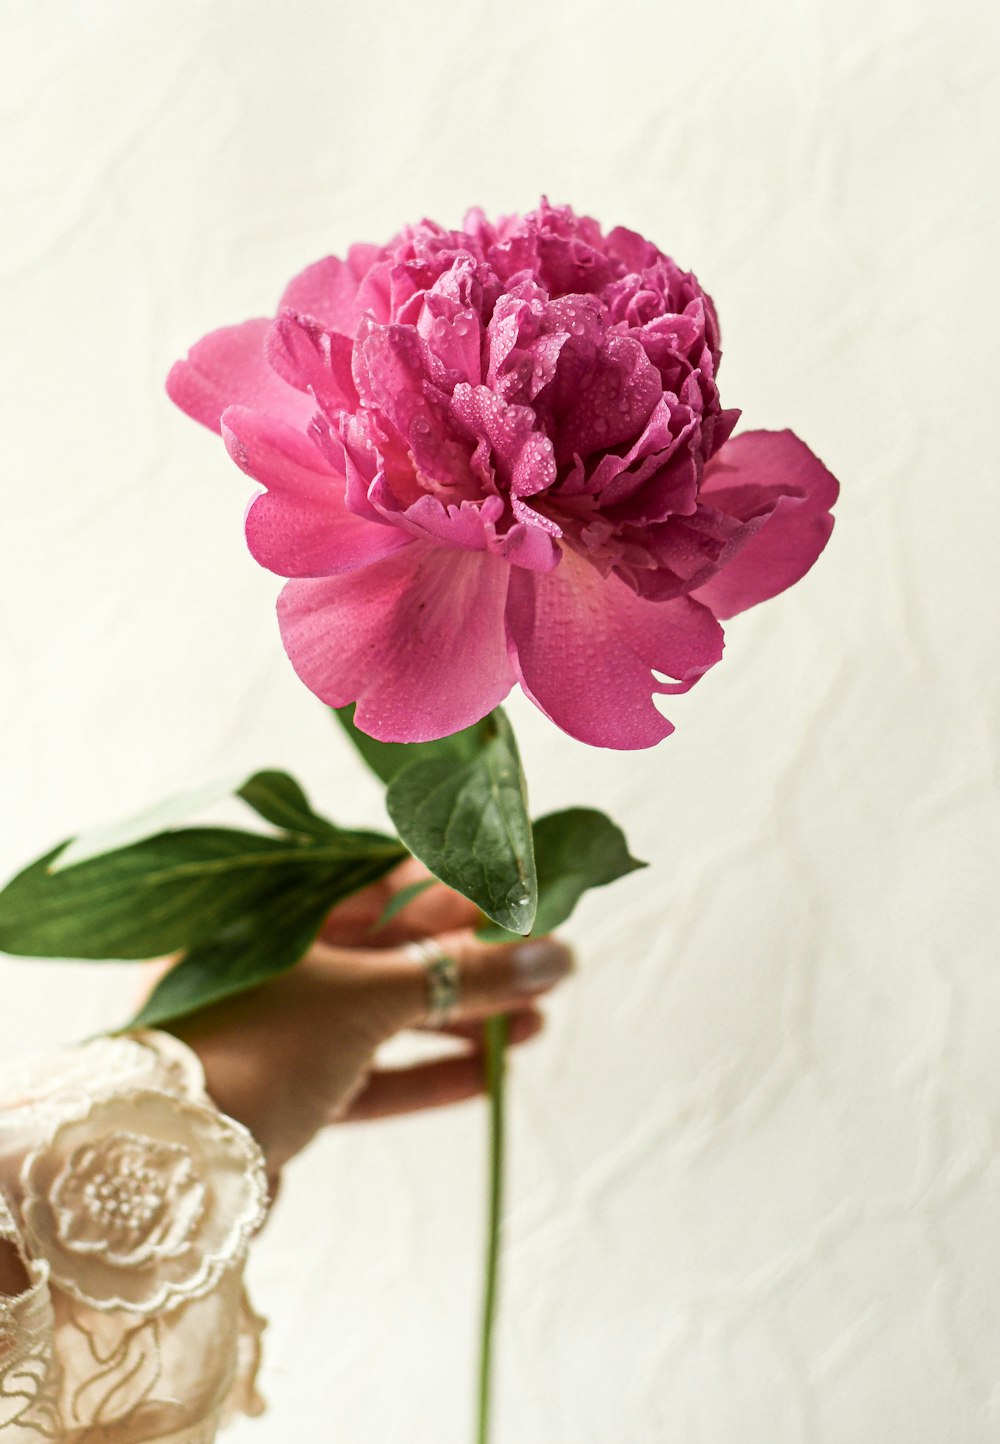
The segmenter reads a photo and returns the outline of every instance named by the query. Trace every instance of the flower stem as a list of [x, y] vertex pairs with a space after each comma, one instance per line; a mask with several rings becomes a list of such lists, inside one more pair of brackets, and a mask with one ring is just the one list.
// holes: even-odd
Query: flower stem
[[504, 1014], [487, 1019], [485, 1026], [485, 1064], [490, 1113], [489, 1148], [489, 1183], [485, 1271], [481, 1323], [476, 1444], [488, 1444], [490, 1432], [494, 1328], [498, 1298], [500, 1243], [504, 1185], [504, 1132], [506, 1050], [508, 1035], [508, 1019]]

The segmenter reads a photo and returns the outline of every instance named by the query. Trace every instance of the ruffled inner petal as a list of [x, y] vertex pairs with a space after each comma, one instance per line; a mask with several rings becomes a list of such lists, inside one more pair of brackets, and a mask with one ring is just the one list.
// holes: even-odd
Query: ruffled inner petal
[[261, 565], [285, 577], [314, 577], [349, 571], [369, 564], [407, 544], [408, 538], [395, 527], [360, 518], [347, 509], [344, 497], [346, 483], [343, 475], [332, 471], [318, 448], [306, 435], [247, 408], [232, 407], [223, 415], [222, 430], [228, 451], [244, 472], [267, 488], [250, 502], [246, 518], [246, 537], [250, 551]]

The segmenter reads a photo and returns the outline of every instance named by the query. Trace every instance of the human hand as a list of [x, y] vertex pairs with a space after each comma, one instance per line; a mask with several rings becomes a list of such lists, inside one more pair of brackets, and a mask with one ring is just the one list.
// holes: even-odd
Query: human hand
[[[522, 1043], [537, 1033], [544, 1022], [534, 1003], [572, 970], [571, 953], [552, 937], [500, 945], [483, 943], [473, 935], [480, 916], [473, 904], [437, 882], [411, 901], [385, 927], [375, 930], [390, 897], [427, 874], [419, 864], [409, 860], [384, 880], [356, 894], [331, 913], [315, 946], [296, 967], [246, 994], [208, 1007], [170, 1028], [201, 1056], [209, 1093], [223, 1112], [245, 1124], [261, 1145], [271, 1177], [326, 1124], [379, 1118], [457, 1102], [484, 1091], [481, 1020], [502, 1011], [510, 1016], [510, 1043]], [[426, 966], [406, 944], [430, 939], [457, 965], [459, 1002], [447, 1024], [432, 1029], [464, 1044], [463, 1052], [391, 1070], [374, 1065], [377, 1048], [402, 1029], [428, 1027], [428, 984]]]

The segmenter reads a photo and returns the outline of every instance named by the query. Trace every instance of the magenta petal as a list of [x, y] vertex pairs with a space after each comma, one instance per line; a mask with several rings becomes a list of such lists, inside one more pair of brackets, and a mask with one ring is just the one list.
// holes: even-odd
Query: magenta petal
[[455, 387], [451, 399], [450, 414], [455, 423], [470, 437], [485, 442], [496, 471], [511, 488], [515, 496], [531, 495], [550, 486], [557, 477], [552, 444], [548, 437], [535, 430], [535, 416], [529, 407], [508, 404], [503, 398], [485, 386], [471, 386], [462, 384]]
[[385, 741], [424, 741], [448, 735], [480, 719], [504, 699], [516, 679], [506, 650], [503, 616], [511, 567], [487, 554], [464, 552], [416, 543], [360, 572], [316, 581], [294, 581], [286, 585], [279, 600], [278, 613], [285, 648], [301, 680], [324, 702], [335, 707], [357, 700], [356, 722], [366, 733]]
[[[659, 373], [649, 360], [640, 344], [631, 337], [613, 334], [603, 341], [597, 354], [584, 349], [584, 340], [568, 343], [561, 352], [554, 382], [542, 395], [552, 392], [556, 459], [559, 464], [571, 462], [576, 454], [585, 458], [596, 452], [631, 441], [645, 426], [663, 392]], [[569, 326], [585, 326], [583, 316], [574, 310]]]
[[433, 495], [425, 494], [408, 506], [398, 503], [384, 479], [379, 478], [370, 491], [371, 500], [382, 514], [393, 519], [415, 537], [458, 549], [483, 552], [487, 549], [489, 536], [503, 512], [503, 502], [499, 496], [491, 496], [477, 502], [465, 501], [447, 505]]
[[383, 327], [370, 325], [354, 350], [355, 383], [363, 401], [390, 421], [413, 454], [413, 458], [420, 469], [448, 483], [461, 473], [467, 460], [468, 447], [455, 443], [445, 422], [446, 396], [427, 380], [425, 370], [425, 346], [415, 327], [396, 325]]
[[336, 415], [344, 408], [356, 409], [358, 398], [352, 375], [352, 343], [347, 337], [325, 328], [305, 315], [288, 310], [279, 315], [267, 337], [266, 352], [268, 362], [288, 384], [301, 391], [309, 391], [328, 415]]
[[360, 568], [408, 544], [409, 539], [394, 527], [363, 520], [347, 510], [344, 499], [345, 477], [332, 471], [326, 459], [309, 437], [267, 416], [235, 406], [225, 412], [221, 428], [228, 451], [243, 471], [268, 489], [251, 502], [246, 519], [246, 538], [251, 553], [260, 564], [285, 577], [325, 576]]
[[477, 385], [481, 379], [481, 329], [478, 315], [439, 293], [429, 292], [424, 295], [422, 309], [417, 322], [417, 329], [426, 344], [430, 377], [436, 384], [453, 384], [456, 380]]
[[167, 377], [166, 390], [179, 409], [218, 433], [222, 413], [230, 405], [251, 406], [281, 417], [291, 423], [306, 423], [315, 409], [313, 400], [287, 384], [268, 364], [265, 354], [265, 343], [272, 324], [269, 319], [256, 319], [209, 333], [192, 347], [186, 359], [175, 363]]
[[397, 503], [383, 477], [372, 484], [369, 495], [378, 512], [418, 538], [465, 550], [488, 551], [513, 565], [541, 571], [552, 570], [560, 561], [560, 552], [550, 534], [538, 523], [540, 519], [515, 522], [504, 531], [498, 531], [497, 523], [503, 518], [504, 507], [502, 499], [494, 494], [479, 501], [447, 504], [435, 497], [426, 494], [407, 507]]
[[351, 265], [334, 256], [329, 256], [309, 266], [292, 279], [282, 295], [279, 310], [290, 309], [313, 318], [329, 328], [349, 336], [353, 336], [363, 308], [358, 303], [359, 284], [365, 273], [355, 274]]
[[[549, 717], [572, 736], [592, 745], [625, 750], [650, 747], [674, 730], [652, 703], [652, 692], [685, 690], [722, 656], [722, 629], [707, 608], [684, 596], [663, 602], [646, 602], [615, 576], [604, 579], [588, 562], [566, 549], [560, 566], [548, 575], [513, 570], [507, 612], [508, 635], [525, 690]], [[653, 671], [678, 678], [681, 688], [658, 681]]]
[[824, 548], [834, 525], [829, 512], [840, 491], [836, 479], [802, 441], [787, 430], [779, 432], [753, 431], [731, 438], [708, 464], [701, 492], [703, 502], [745, 523], [757, 523], [748, 540], [714, 576], [693, 594], [723, 620], [785, 590], [807, 573]]

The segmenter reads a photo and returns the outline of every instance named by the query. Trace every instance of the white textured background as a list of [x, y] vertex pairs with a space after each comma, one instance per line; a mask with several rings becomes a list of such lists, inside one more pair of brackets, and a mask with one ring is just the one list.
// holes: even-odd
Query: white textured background
[[[569, 930], [582, 952], [581, 977], [553, 1007], [549, 1038], [517, 1060], [499, 1444], [990, 1444], [1000, 1436], [1000, 1101], [996, 806], [998, 540], [995, 449], [998, 209], [989, 189], [998, 114], [996, 9], [980, 0], [676, 3], [672, 0], [459, 0], [1, 1], [2, 222], [0, 871], [7, 873], [69, 831], [238, 766], [289, 766], [340, 819], [378, 821], [379, 795], [285, 663], [269, 608], [278, 584], [244, 556], [239, 532], [247, 485], [214, 440], [171, 409], [161, 390], [168, 363], [209, 327], [270, 310], [286, 278], [307, 261], [425, 214], [453, 223], [474, 200], [493, 212], [530, 206], [540, 193], [645, 232], [697, 272], [718, 301], [726, 346], [722, 395], [753, 425], [793, 425], [844, 481], [832, 547], [802, 587], [730, 626], [728, 659], [671, 710], [679, 731], [654, 753], [614, 756], [573, 745], [527, 706], [514, 705], [538, 810], [587, 800], [611, 810], [655, 869], [586, 904]], [[270, 1314], [266, 1420], [236, 1429], [237, 1444], [313, 1439], [365, 1444], [460, 1444], [467, 1441], [484, 1123], [475, 1105], [448, 1115], [326, 1137], [297, 1166], [252, 1265], [257, 1303]], [[80, 1035], [127, 1014], [132, 970], [1, 961], [5, 1035], [14, 1049]]]

